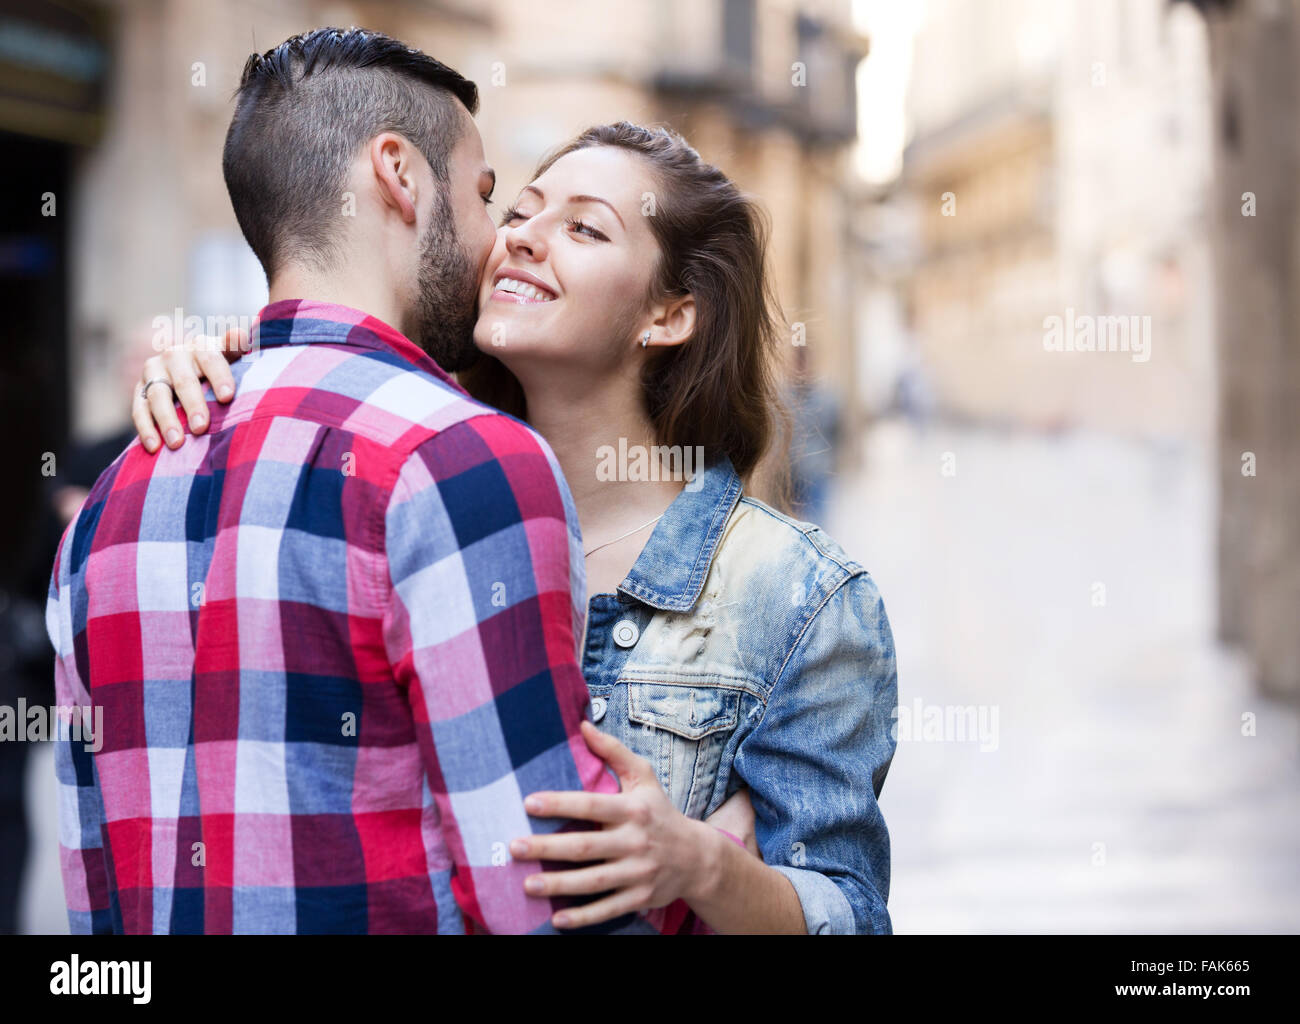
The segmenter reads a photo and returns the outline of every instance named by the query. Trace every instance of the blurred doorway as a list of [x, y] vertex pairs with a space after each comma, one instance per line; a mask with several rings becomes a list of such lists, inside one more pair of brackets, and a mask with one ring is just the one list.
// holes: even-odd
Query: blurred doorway
[[19, 586], [32, 571], [31, 560], [44, 554], [33, 541], [40, 536], [42, 498], [49, 468], [43, 453], [60, 451], [67, 436], [69, 405], [67, 379], [68, 347], [67, 214], [70, 149], [68, 145], [9, 133], [0, 133], [0, 161], [6, 169], [6, 188], [0, 192], [0, 324], [0, 433], [23, 470], [12, 478], [0, 536], [0, 570], [9, 586]]

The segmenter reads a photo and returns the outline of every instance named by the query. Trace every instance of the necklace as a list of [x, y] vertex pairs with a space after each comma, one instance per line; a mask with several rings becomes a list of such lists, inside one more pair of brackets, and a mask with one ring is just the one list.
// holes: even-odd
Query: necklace
[[611, 540], [584, 551], [584, 557], [588, 557], [593, 553], [599, 550], [640, 531], [653, 524], [663, 517], [665, 513], [661, 513], [649, 521]]

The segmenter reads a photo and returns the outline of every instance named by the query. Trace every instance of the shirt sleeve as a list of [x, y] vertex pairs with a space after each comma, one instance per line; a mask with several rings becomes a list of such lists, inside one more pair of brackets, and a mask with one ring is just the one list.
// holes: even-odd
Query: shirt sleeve
[[[529, 898], [522, 881], [540, 865], [510, 859], [511, 839], [585, 825], [527, 816], [522, 799], [535, 790], [619, 791], [617, 779], [587, 747], [579, 728], [590, 698], [578, 664], [575, 608], [585, 605], [585, 578], [572, 553], [579, 535], [570, 495], [548, 445], [523, 425], [505, 416], [482, 416], [457, 424], [420, 445], [403, 463], [387, 506], [384, 538], [392, 590], [384, 623], [387, 653], [397, 679], [408, 692], [429, 789], [451, 872], [451, 890], [460, 910], [476, 932], [551, 932], [550, 915], [573, 900]], [[622, 917], [607, 930], [654, 931], [666, 915], [661, 911], [640, 918]]]
[[889, 835], [877, 801], [896, 747], [891, 725], [897, 702], [897, 671], [892, 635], [881, 598], [870, 576], [864, 572], [846, 579], [826, 600], [799, 639], [775, 685], [761, 721], [740, 744], [734, 766], [750, 789], [756, 817], [756, 836], [764, 862], [789, 878], [799, 897], [809, 933], [891, 933], [892, 926], [886, 907], [890, 873]]
[[[59, 807], [59, 856], [71, 934], [104, 934], [113, 932], [106, 855], [103, 847], [104, 809], [91, 749], [95, 745], [86, 732], [62, 721], [54, 729], [55, 764]], [[70, 581], [70, 565], [77, 519], [67, 528], [58, 547], [48, 589], [46, 609], [46, 629], [56, 654], [54, 665], [56, 700], [61, 720], [66, 708], [72, 715], [91, 707], [90, 694], [77, 665]]]

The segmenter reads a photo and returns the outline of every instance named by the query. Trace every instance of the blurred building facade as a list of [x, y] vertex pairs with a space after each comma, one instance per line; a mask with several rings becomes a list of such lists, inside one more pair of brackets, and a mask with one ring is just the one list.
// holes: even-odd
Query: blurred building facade
[[1194, 437], [1205, 443], [1213, 436], [1214, 362], [1206, 190], [1209, 178], [1209, 87], [1203, 26], [1192, 11], [1172, 9], [1162, 0], [1073, 0], [1052, 4], [1013, 0], [993, 6], [952, 0], [930, 0], [916, 38], [908, 104], [913, 133], [893, 203], [912, 217], [917, 243], [911, 266], [901, 274], [900, 292], [918, 357], [941, 409], [962, 418], [1048, 428], [1079, 426], [1149, 438]]
[[1211, 208], [1220, 383], [1217, 464], [1219, 511], [1218, 548], [1220, 637], [1248, 651], [1263, 692], [1300, 703], [1300, 534], [1300, 328], [1300, 281], [1300, 210], [1294, 185], [1300, 170], [1300, 119], [1300, 5], [1259, 0], [1230, 4], [1199, 1], [1178, 6], [1197, 10], [1206, 18], [1212, 86], [1214, 175]]
[[542, 155], [590, 124], [621, 119], [670, 124], [762, 201], [773, 219], [772, 264], [792, 335], [784, 353], [792, 364], [803, 348], [810, 369], [847, 387], [852, 380], [851, 266], [845, 256], [850, 146], [856, 133], [854, 72], [868, 45], [850, 29], [850, 0], [642, 0], [614, 5], [593, 0], [566, 0], [541, 5], [514, 0], [431, 0], [382, 3], [287, 0], [283, 3], [116, 0], [57, 3], [36, 0], [0, 14], [0, 127], [13, 156], [52, 146], [68, 173], [58, 187], [67, 310], [63, 363], [50, 373], [66, 376], [68, 391], [48, 432], [104, 433], [125, 421], [126, 401], [110, 368], [114, 352], [158, 315], [248, 316], [265, 300], [265, 284], [233, 218], [221, 176], [220, 155], [234, 88], [246, 57], [312, 26], [356, 24], [380, 29], [424, 49], [479, 83], [482, 99], [479, 122], [488, 158], [498, 172], [498, 198], [511, 200]]
[[[1212, 465], [1217, 487], [1217, 614], [1219, 639], [1246, 652], [1263, 693], [1300, 701], [1300, 641], [1293, 625], [1300, 605], [1300, 450], [1295, 446], [1298, 381], [1294, 299], [1297, 238], [1294, 194], [1300, 10], [1295, 3], [1140, 0], [1004, 0], [996, 4], [929, 0], [914, 36], [907, 105], [911, 132], [899, 179], [856, 212], [860, 235], [871, 254], [860, 322], [881, 326], [866, 352], [902, 351], [895, 364], [921, 374], [934, 405], [954, 418], [1029, 428], [1078, 428], [1156, 442]], [[1090, 351], [1056, 351], [1062, 334]]]

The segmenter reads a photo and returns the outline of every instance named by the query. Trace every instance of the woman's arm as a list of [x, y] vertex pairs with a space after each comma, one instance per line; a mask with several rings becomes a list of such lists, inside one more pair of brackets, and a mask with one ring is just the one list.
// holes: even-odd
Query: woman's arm
[[888, 934], [893, 928], [886, 906], [890, 879], [890, 839], [877, 801], [897, 746], [893, 726], [898, 701], [896, 659], [892, 634], [879, 593], [870, 575], [859, 569], [825, 596], [795, 644], [770, 694], [762, 718], [739, 743], [732, 769], [749, 786], [756, 816], [756, 831], [764, 862], [785, 876], [797, 890], [810, 933]]
[[581, 893], [620, 890], [585, 909], [614, 915], [683, 897], [700, 918], [718, 931], [794, 931], [814, 933], [890, 933], [893, 927], [886, 907], [890, 876], [890, 840], [877, 800], [897, 746], [891, 725], [898, 702], [895, 649], [883, 603], [871, 577], [859, 569], [826, 595], [789, 654], [758, 723], [739, 743], [733, 769], [751, 791], [761, 864], [707, 825], [681, 817], [663, 792], [650, 765], [588, 724], [582, 725], [590, 745], [618, 771], [626, 792], [599, 798], [612, 803], [592, 808], [581, 803], [586, 794], [543, 793], [549, 813], [604, 822], [606, 831], [582, 834], [592, 844], [575, 850], [564, 836], [550, 855], [562, 860], [605, 859], [611, 863], [546, 876], [548, 882], [570, 876], [582, 879]]
[[807, 929], [797, 892], [787, 877], [763, 864], [710, 824], [685, 817], [670, 801], [649, 762], [591, 724], [582, 723], [583, 735], [591, 750], [606, 761], [622, 782], [621, 793], [543, 792], [529, 795], [524, 806], [532, 816], [574, 818], [602, 823], [602, 831], [532, 836], [512, 842], [511, 855], [523, 859], [599, 862], [567, 871], [533, 875], [524, 881], [526, 891], [537, 896], [607, 894], [593, 903], [560, 911], [552, 920], [557, 927], [584, 927], [624, 914], [662, 907], [681, 897], [712, 930], [725, 933], [805, 933]]

